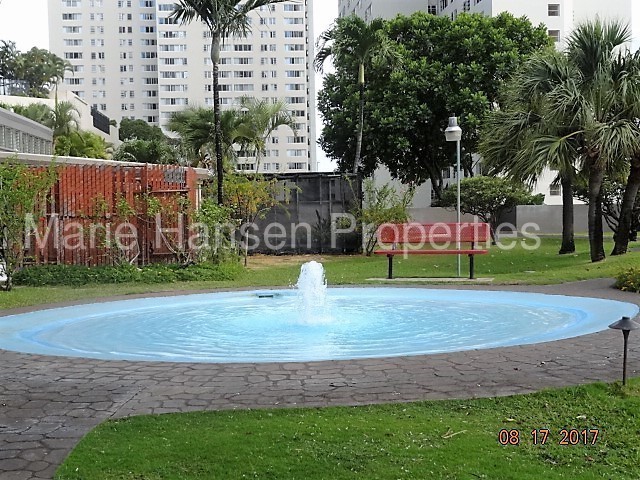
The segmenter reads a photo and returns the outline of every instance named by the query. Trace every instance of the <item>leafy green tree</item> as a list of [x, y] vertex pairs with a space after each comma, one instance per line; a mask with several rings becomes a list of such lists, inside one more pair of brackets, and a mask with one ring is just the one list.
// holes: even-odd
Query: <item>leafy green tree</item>
[[267, 178], [260, 174], [245, 175], [245, 174], [232, 173], [227, 175], [225, 187], [226, 203], [232, 210], [232, 215], [240, 224], [241, 228], [240, 233], [243, 246], [244, 265], [247, 266], [247, 261], [249, 245], [248, 237], [250, 233], [248, 227], [258, 219], [263, 218], [271, 208], [282, 203], [278, 199], [287, 188], [273, 178]]
[[365, 255], [370, 256], [377, 245], [377, 232], [379, 227], [386, 223], [406, 223], [409, 217], [408, 209], [413, 197], [415, 190], [411, 187], [399, 192], [389, 183], [377, 187], [373, 179], [366, 179], [363, 183], [363, 199], [362, 206], [356, 208], [352, 211], [358, 223], [358, 229], [362, 230]]
[[[461, 198], [460, 209], [462, 213], [474, 215], [490, 225], [492, 238], [495, 244], [495, 234], [498, 222], [502, 214], [518, 205], [540, 205], [544, 200], [544, 195], [533, 195], [522, 185], [500, 177], [477, 176], [475, 177], [462, 179], [460, 183]], [[457, 190], [452, 188], [446, 188], [438, 205], [439, 207], [456, 208], [457, 204]]]
[[[534, 27], [525, 18], [517, 19], [507, 13], [494, 17], [475, 15], [461, 15], [455, 20], [419, 12], [409, 17], [399, 16], [386, 23], [386, 32], [401, 56], [400, 67], [392, 68], [390, 64], [370, 62], [365, 93], [366, 104], [362, 151], [362, 170], [365, 175], [372, 172], [379, 163], [385, 165], [393, 175], [406, 183], [420, 184], [430, 179], [437, 196], [442, 190], [442, 170], [455, 163], [455, 151], [443, 136], [450, 115], [458, 113], [463, 131], [463, 166], [469, 175], [472, 169], [471, 152], [477, 151], [478, 131], [481, 120], [500, 103], [500, 88], [529, 54], [550, 44], [545, 27]], [[341, 170], [349, 170], [351, 164], [344, 159], [353, 158], [354, 150], [351, 132], [356, 131], [357, 121], [352, 112], [357, 108], [358, 96], [352, 61], [335, 59], [336, 72], [325, 76], [318, 106], [325, 121], [320, 143], [330, 158], [337, 159]]]
[[43, 98], [47, 98], [54, 86], [64, 78], [65, 72], [71, 69], [71, 64], [45, 49], [34, 47], [24, 54], [18, 51], [14, 42], [1, 41], [0, 50], [0, 77], [4, 93]]
[[123, 161], [130, 161], [157, 164], [172, 164], [176, 163], [176, 155], [175, 151], [165, 140], [161, 139], [144, 140], [135, 138], [124, 141], [118, 148], [114, 154], [113, 159]]
[[119, 137], [120, 141], [133, 140], [131, 139], [150, 141], [154, 140], [159, 141], [166, 141], [166, 137], [159, 127], [150, 125], [148, 122], [140, 119], [133, 119], [123, 118], [120, 123], [119, 132]]
[[0, 93], [7, 95], [11, 94], [11, 88], [16, 78], [15, 67], [16, 59], [19, 54], [15, 42], [2, 40], [0, 44]]
[[[622, 210], [625, 199], [625, 195], [628, 191], [625, 181], [626, 173], [616, 174], [610, 171], [602, 183], [601, 190], [601, 202], [603, 218], [608, 226], [614, 233], [614, 241], [618, 237], [622, 220]], [[637, 232], [640, 231], [640, 198], [636, 197], [633, 203], [630, 218], [629, 236], [634, 239], [637, 237]], [[575, 191], [577, 199], [588, 202], [588, 181], [583, 174], [577, 178]]]
[[235, 228], [235, 224], [232, 220], [233, 211], [231, 207], [219, 205], [210, 198], [204, 198], [198, 210], [195, 213], [194, 219], [201, 227], [200, 233], [203, 237], [202, 245], [198, 252], [199, 261], [208, 261], [212, 263], [218, 264], [235, 256], [237, 260], [237, 253], [232, 247], [231, 237], [232, 232]]
[[321, 72], [324, 62], [331, 56], [338, 65], [353, 61], [357, 66], [358, 104], [358, 115], [355, 152], [352, 171], [356, 174], [360, 161], [362, 148], [364, 125], [365, 93], [365, 66], [374, 61], [390, 61], [394, 64], [399, 58], [384, 30], [385, 24], [381, 17], [368, 22], [354, 14], [348, 17], [342, 17], [337, 19], [335, 24], [321, 34], [318, 44], [319, 48], [314, 61], [315, 68]]
[[13, 275], [23, 265], [27, 232], [25, 230], [27, 217], [39, 218], [44, 211], [46, 196], [56, 179], [55, 167], [43, 170], [32, 169], [23, 165], [8, 162], [0, 163], [0, 260], [2, 261], [7, 279], [4, 286], [4, 290], [11, 290]]
[[214, 120], [214, 139], [216, 163], [217, 187], [217, 199], [219, 204], [224, 203], [224, 182], [223, 143], [221, 127], [221, 112], [219, 96], [219, 69], [221, 44], [225, 38], [233, 36], [246, 36], [251, 30], [249, 13], [260, 7], [282, 2], [283, 0], [179, 0], [174, 6], [174, 10], [170, 18], [180, 23], [190, 23], [195, 19], [205, 24], [211, 37], [211, 45], [210, 52], [212, 64], [212, 77]]

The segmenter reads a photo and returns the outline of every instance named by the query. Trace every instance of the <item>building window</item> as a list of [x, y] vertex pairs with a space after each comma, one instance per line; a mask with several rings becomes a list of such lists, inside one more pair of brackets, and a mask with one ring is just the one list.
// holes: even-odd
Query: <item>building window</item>
[[558, 4], [548, 4], [548, 16], [553, 17], [559, 17], [560, 15], [560, 5]]
[[550, 196], [560, 196], [561, 194], [561, 188], [560, 184], [551, 184], [549, 188], [549, 192]]
[[550, 38], [552, 38], [555, 43], [556, 41], [556, 43], [560, 41], [560, 31], [558, 30], [548, 30], [548, 34]]

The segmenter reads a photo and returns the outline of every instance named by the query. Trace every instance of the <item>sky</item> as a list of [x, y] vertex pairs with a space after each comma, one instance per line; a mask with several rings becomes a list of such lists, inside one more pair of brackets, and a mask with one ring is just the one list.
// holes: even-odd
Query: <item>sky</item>
[[[15, 42], [19, 51], [26, 51], [35, 46], [48, 49], [48, 35], [47, 0], [0, 0], [0, 40], [10, 40]], [[338, 0], [314, 0], [314, 32], [316, 37], [330, 25], [337, 16], [338, 10]], [[320, 171], [331, 171], [335, 168], [335, 164], [326, 158], [319, 146], [316, 150]], [[316, 88], [320, 89], [322, 85], [321, 77], [316, 75]], [[319, 136], [321, 125], [320, 118], [317, 118], [317, 133]]]

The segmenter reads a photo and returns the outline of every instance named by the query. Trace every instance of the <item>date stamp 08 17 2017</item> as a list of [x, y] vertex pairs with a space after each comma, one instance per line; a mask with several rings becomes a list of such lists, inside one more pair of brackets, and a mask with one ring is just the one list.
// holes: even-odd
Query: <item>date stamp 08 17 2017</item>
[[[553, 442], [563, 446], [580, 446], [596, 445], [600, 438], [600, 429], [596, 428], [586, 429], [564, 428], [559, 430], [556, 437], [554, 432], [547, 428], [538, 428], [530, 431], [531, 442], [535, 445], [543, 445]], [[500, 445], [506, 446], [511, 445], [515, 446], [519, 445], [523, 439], [521, 432], [517, 429], [501, 429], [498, 433], [498, 441]]]

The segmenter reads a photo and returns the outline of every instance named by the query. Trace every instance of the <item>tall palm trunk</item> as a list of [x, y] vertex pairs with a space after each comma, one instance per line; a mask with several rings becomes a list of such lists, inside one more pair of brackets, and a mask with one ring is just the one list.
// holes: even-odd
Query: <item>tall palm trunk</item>
[[573, 195], [573, 180], [570, 174], [561, 177], [562, 197], [562, 242], [559, 254], [575, 253], [574, 230], [574, 218]]
[[605, 259], [603, 236], [602, 218], [601, 197], [601, 188], [604, 177], [604, 168], [594, 165], [594, 159], [592, 159], [589, 165], [588, 206], [588, 224], [591, 262], [597, 262]]
[[213, 78], [213, 95], [214, 125], [215, 133], [214, 137], [216, 161], [217, 189], [217, 201], [220, 206], [224, 203], [223, 188], [224, 167], [223, 163], [222, 144], [221, 114], [219, 92], [219, 74], [220, 44], [221, 40], [220, 33], [212, 32], [211, 58], [213, 66], [212, 76]]
[[365, 91], [364, 72], [364, 64], [361, 62], [359, 69], [359, 111], [358, 128], [356, 146], [356, 150], [353, 167], [353, 174], [357, 173], [357, 170], [360, 163], [363, 135], [364, 113], [364, 106], [365, 100], [364, 95]]
[[631, 158], [631, 167], [623, 197], [620, 213], [617, 231], [615, 237], [615, 245], [611, 255], [621, 255], [627, 253], [628, 245], [632, 227], [632, 221], [633, 209], [638, 192], [640, 188], [640, 153], [638, 153]]

